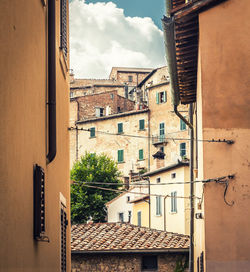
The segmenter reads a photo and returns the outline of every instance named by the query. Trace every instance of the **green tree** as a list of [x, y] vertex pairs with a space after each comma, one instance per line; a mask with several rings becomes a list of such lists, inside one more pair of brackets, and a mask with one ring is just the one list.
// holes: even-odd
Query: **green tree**
[[[71, 178], [74, 182], [71, 186], [71, 219], [72, 223], [86, 223], [91, 217], [94, 222], [105, 222], [106, 212], [105, 203], [109, 201], [118, 195], [117, 192], [105, 190], [84, 186], [85, 185], [95, 186], [104, 188], [117, 189], [120, 187], [119, 183], [120, 183], [119, 179], [120, 173], [118, 170], [116, 162], [104, 154], [98, 155], [94, 153], [85, 153], [85, 155], [77, 162], [73, 165], [71, 172]], [[112, 183], [115, 185], [108, 185], [104, 183]], [[94, 184], [99, 183], [101, 184]]]

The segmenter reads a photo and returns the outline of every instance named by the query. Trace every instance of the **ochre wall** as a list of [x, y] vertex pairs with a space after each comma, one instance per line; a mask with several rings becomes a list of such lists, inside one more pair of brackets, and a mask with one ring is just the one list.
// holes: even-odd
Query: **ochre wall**
[[[56, 60], [57, 70], [57, 153], [54, 161], [46, 165], [47, 141], [46, 108], [46, 29], [45, 25], [46, 9], [42, 4], [41, 0], [28, 1], [22, 0], [2, 0], [0, 4], [1, 13], [0, 36], [1, 61], [0, 66], [1, 80], [0, 87], [1, 91], [0, 108], [1, 112], [0, 157], [0, 176], [1, 184], [0, 197], [1, 201], [0, 210], [0, 235], [1, 239], [0, 254], [0, 271], [23, 271], [28, 272], [43, 271], [60, 272], [60, 192], [66, 198], [68, 219], [70, 215], [69, 186], [69, 156], [68, 133], [67, 129], [69, 117], [68, 112], [69, 90], [67, 80], [63, 74], [67, 75], [66, 64], [61, 55], [59, 59], [59, 18], [57, 22], [57, 56]], [[45, 181], [46, 235], [51, 239], [49, 243], [34, 241], [33, 236], [33, 166], [37, 163], [45, 169]], [[67, 263], [67, 271], [70, 271], [70, 226], [68, 226]], [[56, 1], [56, 16], [59, 17], [59, 1]]]
[[250, 52], [249, 48], [250, 40], [249, 30], [250, 26], [249, 16], [250, 12], [250, 2], [246, 0], [239, 1], [235, 0], [229, 0], [201, 14], [199, 18], [200, 26], [200, 58], [201, 66], [200, 75], [201, 81], [202, 125], [202, 139], [231, 139], [236, 142], [232, 145], [221, 143], [203, 143], [203, 165], [202, 174], [204, 178], [212, 178], [236, 173], [235, 179], [231, 180], [226, 197], [228, 202], [234, 201], [234, 205], [230, 207], [224, 201], [223, 197], [225, 186], [214, 183], [207, 184], [204, 191], [205, 225], [205, 235], [206, 271], [250, 271], [250, 230], [249, 226], [250, 222], [249, 209], [250, 204], [249, 173], [249, 159], [250, 147], [248, 142], [250, 130], [250, 103], [249, 90]]

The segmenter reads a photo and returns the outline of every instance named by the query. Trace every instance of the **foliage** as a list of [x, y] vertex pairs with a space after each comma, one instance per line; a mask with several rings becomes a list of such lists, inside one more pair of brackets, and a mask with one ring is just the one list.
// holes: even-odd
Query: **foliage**
[[[71, 180], [75, 181], [71, 186], [71, 217], [72, 223], [86, 223], [91, 218], [93, 222], [104, 222], [106, 215], [105, 203], [109, 201], [118, 195], [116, 192], [83, 186], [84, 184], [94, 186], [115, 189], [119, 189], [119, 179], [120, 173], [115, 162], [105, 154], [98, 155], [94, 153], [87, 153], [77, 162], [73, 166], [71, 173]], [[105, 183], [113, 183], [117, 185], [105, 185]], [[95, 183], [102, 183], [100, 184], [93, 184]]]
[[182, 259], [180, 259], [176, 262], [176, 266], [174, 272], [183, 272], [187, 269], [185, 268], [188, 268], [188, 261], [186, 257], [186, 259], [183, 264]]

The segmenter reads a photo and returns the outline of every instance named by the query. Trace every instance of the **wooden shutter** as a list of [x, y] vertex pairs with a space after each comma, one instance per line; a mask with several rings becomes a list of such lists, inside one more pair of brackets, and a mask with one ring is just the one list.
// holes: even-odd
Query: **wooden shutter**
[[139, 120], [139, 129], [142, 130], [145, 128], [145, 120], [143, 119], [141, 120]]
[[67, 21], [67, 0], [61, 0], [60, 3], [60, 46], [63, 51], [65, 55], [66, 58], [67, 56]]
[[139, 152], [139, 160], [143, 160], [144, 158], [143, 154], [144, 155], [143, 153], [143, 149], [140, 149]]
[[118, 162], [123, 162], [124, 158], [124, 153], [123, 152], [125, 151], [121, 150], [118, 150]]
[[123, 123], [118, 123], [118, 133], [122, 133], [123, 131]]
[[156, 103], [159, 104], [159, 93], [157, 91], [156, 96]]
[[167, 100], [167, 94], [165, 90], [163, 93], [163, 102], [166, 102]]
[[66, 232], [68, 223], [67, 216], [65, 209], [65, 208], [61, 203], [61, 272], [66, 272], [66, 256], [67, 242], [67, 238], [66, 240], [67, 235]]

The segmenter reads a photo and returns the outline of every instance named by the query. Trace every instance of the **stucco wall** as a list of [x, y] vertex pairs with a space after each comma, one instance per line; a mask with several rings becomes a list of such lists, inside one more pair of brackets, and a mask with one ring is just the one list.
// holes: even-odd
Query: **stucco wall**
[[[235, 0], [230, 0], [203, 13], [199, 16], [200, 26], [200, 42], [199, 46], [201, 67], [199, 75], [201, 79], [201, 88], [199, 101], [202, 105], [202, 125], [201, 130], [203, 139], [231, 139], [236, 142], [232, 145], [217, 143], [211, 144], [203, 143], [203, 164], [199, 174], [205, 178], [212, 178], [232, 174], [236, 174], [235, 178], [230, 183], [226, 197], [228, 202], [234, 201], [234, 206], [227, 206], [223, 198], [225, 186], [213, 183], [207, 184], [204, 191], [204, 207], [206, 271], [250, 271], [250, 258], [248, 253], [250, 249], [249, 210], [250, 203], [248, 155], [250, 151], [248, 140], [250, 131], [249, 82], [250, 58], [249, 44], [250, 40], [249, 32], [250, 26], [249, 18], [250, 4], [248, 0], [239, 1]], [[197, 243], [203, 243], [198, 239]]]
[[[151, 227], [160, 230], [164, 230], [164, 196], [171, 196], [171, 192], [177, 191], [177, 197], [189, 197], [189, 184], [184, 184], [162, 185], [160, 184], [167, 183], [171, 183], [189, 181], [189, 166], [182, 166], [182, 167], [169, 170], [169, 171], [157, 174], [150, 177], [150, 183], [159, 185], [151, 185], [151, 194], [162, 195], [161, 200], [161, 204], [162, 210], [161, 215], [156, 215], [156, 197], [151, 195]], [[177, 198], [177, 212], [171, 212], [171, 198], [167, 197], [165, 201], [165, 209], [166, 231], [178, 233], [183, 234], [189, 234], [189, 224], [190, 220], [189, 211], [189, 198]], [[160, 178], [160, 183], [157, 183], [157, 178]], [[175, 174], [175, 178], [170, 177], [173, 174]]]
[[[96, 137], [90, 139], [90, 133], [87, 131], [79, 131], [78, 138], [79, 156], [85, 154], [85, 151], [91, 152], [95, 152], [98, 154], [105, 153], [112, 157], [116, 162], [118, 158], [118, 150], [124, 150], [124, 162], [118, 163], [118, 167], [123, 176], [128, 176], [131, 169], [138, 172], [140, 167], [148, 168], [148, 121], [147, 123], [148, 116], [148, 112], [138, 112], [135, 114], [122, 117], [123, 116], [104, 120], [99, 119], [99, 120], [78, 124], [78, 128], [88, 129], [95, 126], [96, 132]], [[118, 135], [112, 135], [108, 133], [112, 133], [117, 134], [118, 131], [117, 126], [118, 123], [123, 123], [123, 128], [124, 134], [137, 135], [141, 136], [143, 138], [140, 138]], [[145, 119], [145, 130], [139, 130], [139, 120]], [[144, 160], [139, 160], [139, 149], [144, 149]], [[99, 133], [96, 131], [107, 132], [107, 134], [103, 133]], [[70, 159], [74, 161], [76, 159], [72, 158]]]
[[[1, 245], [0, 250], [0, 270], [5, 272], [14, 271], [49, 271], [54, 272], [60, 270], [60, 191], [66, 199], [68, 219], [70, 215], [69, 186], [69, 141], [67, 128], [69, 118], [68, 111], [69, 91], [66, 65], [59, 49], [59, 1], [56, 1], [57, 35], [56, 59], [57, 111], [57, 153], [54, 161], [46, 165], [47, 142], [48, 144], [47, 134], [46, 77], [46, 10], [43, 6], [41, 1], [32, 1], [15, 0], [11, 1], [0, 1], [1, 17], [1, 60], [0, 64], [1, 78], [1, 92], [2, 96], [0, 101], [1, 121], [0, 147], [1, 151], [0, 160], [0, 176], [1, 184], [0, 197], [1, 201], [0, 210], [1, 217], [0, 226]], [[45, 169], [45, 207], [46, 233], [51, 243], [37, 242], [33, 239], [33, 166], [37, 163]], [[70, 270], [70, 226], [68, 226], [67, 263], [67, 269]]]
[[[142, 254], [116, 254], [118, 255], [110, 254], [95, 254], [91, 255], [77, 254], [72, 254], [72, 272], [90, 272], [88, 271], [97, 272], [122, 272], [120, 271], [129, 272], [139, 272], [143, 271], [141, 268], [141, 264]], [[180, 254], [179, 255], [175, 254], [158, 254], [158, 272], [174, 272], [177, 266], [177, 262], [181, 262], [183, 265], [187, 259], [186, 255]], [[185, 269], [184, 272], [188, 272], [188, 269]]]

